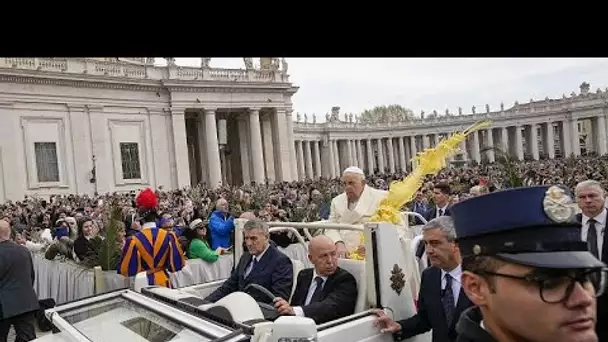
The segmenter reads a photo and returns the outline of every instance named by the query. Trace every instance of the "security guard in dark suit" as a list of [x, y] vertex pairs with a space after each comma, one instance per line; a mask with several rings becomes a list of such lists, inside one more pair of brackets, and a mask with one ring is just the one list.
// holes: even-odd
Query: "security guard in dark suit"
[[606, 266], [589, 252], [587, 243], [581, 239], [580, 224], [576, 222], [572, 194], [566, 188], [558, 186], [540, 186], [506, 190], [468, 199], [454, 205], [451, 209], [463, 261], [462, 286], [467, 296], [475, 306], [462, 313], [456, 327], [459, 342], [529, 341], [540, 342], [594, 342], [599, 341], [595, 331], [596, 315], [596, 297], [604, 292], [607, 276]]
[[23, 246], [17, 244], [10, 239], [11, 229], [8, 223], [4, 220], [0, 220], [0, 342], [7, 341], [9, 330], [12, 325], [15, 329], [16, 335], [16, 341], [30, 341], [36, 338], [34, 324], [33, 326], [35, 312], [39, 307], [37, 296], [33, 288], [33, 284], [35, 277], [32, 259], [30, 252]]

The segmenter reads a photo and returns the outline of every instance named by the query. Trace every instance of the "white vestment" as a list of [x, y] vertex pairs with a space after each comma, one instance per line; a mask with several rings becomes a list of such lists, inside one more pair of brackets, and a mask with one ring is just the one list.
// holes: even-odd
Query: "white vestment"
[[[354, 208], [350, 209], [346, 193], [341, 194], [332, 199], [330, 211], [329, 222], [341, 224], [362, 225], [370, 220], [378, 207], [380, 202], [389, 192], [375, 189], [366, 184]], [[328, 230], [324, 233], [335, 242], [342, 241], [350, 252], [357, 249], [361, 243], [360, 232], [343, 230]]]
[[[362, 225], [368, 222], [376, 211], [382, 199], [388, 195], [388, 192], [365, 185], [362, 193], [355, 207], [351, 211], [348, 204], [348, 199], [345, 193], [340, 194], [333, 199], [331, 203], [329, 222], [341, 224]], [[402, 219], [401, 224], [397, 226], [406, 262], [406, 277], [412, 293], [413, 298], [417, 298], [421, 279], [419, 267], [415, 255], [415, 251], [411, 251], [411, 236], [407, 223], [407, 219]], [[349, 252], [353, 252], [362, 244], [360, 231], [336, 230], [326, 230], [324, 234], [335, 242], [342, 241]]]

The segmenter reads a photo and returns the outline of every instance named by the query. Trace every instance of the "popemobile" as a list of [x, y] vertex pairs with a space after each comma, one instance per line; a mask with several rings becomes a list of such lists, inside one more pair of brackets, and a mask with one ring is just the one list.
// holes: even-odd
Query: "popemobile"
[[[368, 223], [364, 227], [323, 223], [274, 223], [270, 231], [291, 230], [297, 234], [296, 228], [355, 230], [363, 232], [367, 254], [364, 260], [340, 259], [338, 265], [349, 272], [355, 277], [359, 289], [355, 314], [317, 326], [311, 318], [292, 316], [281, 316], [268, 304], [256, 302], [249, 293], [253, 290], [275, 297], [268, 290], [254, 284], [242, 292], [235, 292], [212, 304], [205, 304], [202, 299], [222, 284], [224, 280], [176, 289], [147, 285], [145, 279], [138, 275], [133, 289], [115, 291], [65, 304], [46, 311], [46, 315], [58, 332], [40, 338], [35, 341], [57, 342], [62, 341], [251, 341], [265, 342], [292, 341], [393, 341], [393, 335], [381, 332], [374, 324], [377, 317], [373, 312], [372, 308], [383, 308], [388, 315], [397, 320], [407, 318], [415, 314], [414, 301], [406, 283], [405, 253], [394, 253], [402, 250], [398, 229], [390, 223]], [[242, 227], [245, 221], [238, 219], [235, 246], [242, 246]], [[297, 274], [304, 264], [297, 260], [292, 260], [294, 267], [294, 290]], [[430, 340], [426, 334], [407, 341], [425, 342]], [[242, 248], [236, 248], [234, 255], [237, 260], [242, 252]]]

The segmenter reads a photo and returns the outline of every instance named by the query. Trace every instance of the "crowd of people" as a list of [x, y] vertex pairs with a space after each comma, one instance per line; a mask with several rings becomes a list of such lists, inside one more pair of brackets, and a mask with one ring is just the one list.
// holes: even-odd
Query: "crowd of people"
[[[207, 222], [216, 210], [219, 199], [224, 199], [230, 216], [239, 218], [242, 213], [250, 212], [263, 221], [306, 222], [320, 221], [329, 217], [331, 199], [344, 191], [339, 178], [331, 179], [319, 179], [269, 184], [234, 186], [225, 185], [212, 190], [202, 185], [185, 189], [165, 191], [157, 188], [160, 210], [164, 221], [158, 223], [162, 226], [174, 227], [178, 232], [198, 218]], [[490, 191], [524, 185], [547, 184], [563, 184], [572, 188], [579, 182], [586, 179], [595, 179], [601, 181], [604, 187], [608, 187], [608, 158], [581, 157], [577, 158], [515, 162], [499, 162], [468, 167], [446, 168], [436, 175], [428, 176], [415, 201], [406, 205], [405, 209], [420, 212], [433, 203], [433, 187], [437, 182], [450, 185], [449, 203], [454, 203], [480, 190]], [[52, 231], [52, 238], [65, 236], [74, 241], [83, 236], [102, 235], [109, 220], [109, 205], [114, 202], [121, 206], [126, 236], [134, 225], [136, 191], [127, 193], [111, 193], [94, 196], [80, 195], [55, 195], [45, 199], [29, 196], [20, 201], [8, 201], [0, 206], [0, 216], [11, 224], [15, 238], [22, 244], [28, 243], [32, 249], [40, 248], [31, 243], [41, 243], [40, 233], [46, 229]], [[401, 172], [393, 173], [377, 173], [367, 176], [367, 183], [377, 189], [387, 189], [392, 181], [403, 179], [408, 173]], [[422, 203], [423, 208], [415, 208]]]
[[[359, 224], [362, 218], [358, 216], [341, 217], [340, 212], [353, 211], [352, 203], [360, 209], [363, 202], [375, 203], [369, 210], [375, 210], [380, 194], [385, 194], [391, 183], [407, 176], [406, 172], [365, 174], [355, 166], [345, 169], [343, 177], [334, 179], [310, 179], [302, 181], [240, 186], [223, 186], [213, 189], [200, 185], [191, 188], [166, 191], [162, 189], [95, 195], [54, 195], [47, 198], [27, 197], [21, 201], [9, 201], [0, 207], [0, 242], [9, 238], [33, 251], [44, 251], [46, 259], [53, 259], [58, 255], [86, 264], [90, 257], [102, 249], [102, 241], [116, 241], [114, 264], [106, 267], [126, 276], [134, 276], [141, 271], [139, 263], [140, 253], [155, 255], [153, 264], [145, 266], [149, 283], [169, 287], [171, 283], [165, 265], [157, 264], [157, 260], [171, 260], [169, 272], [178, 272], [185, 264], [185, 259], [201, 259], [211, 263], [234, 246], [235, 218], [258, 218], [245, 223], [244, 237], [250, 256], [243, 255], [228, 281], [206, 299], [213, 301], [244, 286], [238, 272], [246, 276], [255, 266], [255, 260], [261, 263], [272, 259], [275, 267], [282, 272], [281, 298], [289, 298], [292, 280], [289, 258], [277, 252], [286, 262], [280, 263], [277, 257], [261, 259], [268, 249], [275, 251], [277, 246], [284, 247], [297, 241], [288, 233], [268, 233], [268, 226], [262, 222], [313, 222], [327, 219], [337, 223]], [[435, 232], [439, 240], [446, 239], [446, 251], [458, 252], [453, 248], [455, 233], [446, 234], [447, 229], [451, 231], [450, 206], [467, 198], [515, 187], [560, 184], [571, 188], [580, 199], [582, 186], [591, 191], [586, 203], [606, 212], [602, 189], [608, 187], [608, 157], [581, 157], [564, 159], [517, 162], [504, 159], [496, 163], [446, 168], [436, 175], [428, 176], [412, 201], [401, 209], [419, 213], [429, 223], [424, 225], [423, 240], [431, 232]], [[337, 234], [330, 236], [327, 232], [310, 240], [309, 255], [315, 268], [327, 266], [327, 253], [335, 253], [340, 258], [349, 258], [348, 254], [366, 254], [360, 241], [350, 248], [348, 236]], [[309, 296], [321, 296], [308, 289], [308, 281], [302, 280], [300, 307], [284, 300], [275, 302], [278, 312], [299, 315], [316, 315], [306, 311]], [[439, 270], [438, 245], [427, 245], [426, 240], [415, 253], [419, 261], [427, 257], [429, 263]], [[386, 328], [401, 339], [422, 332], [417, 325], [406, 329], [406, 321], [396, 323], [386, 320]], [[512, 199], [531, 203], [538, 200], [516, 192], [510, 192]], [[451, 270], [462, 263], [457, 255], [452, 258], [447, 257], [445, 268]], [[344, 279], [344, 292], [355, 284], [351, 275]], [[356, 296], [349, 294], [344, 305], [351, 311]], [[449, 332], [434, 331], [432, 335], [453, 333], [453, 320], [448, 319]], [[545, 218], [535, 213], [528, 218], [531, 224]], [[407, 278], [420, 284], [420, 299], [425, 291], [424, 274], [422, 282]], [[140, 249], [157, 245], [169, 246], [158, 251]], [[342, 272], [332, 262], [328, 274]], [[535, 196], [546, 195], [529, 187], [527, 193]], [[586, 213], [581, 203], [582, 215], [593, 216], [591, 212]], [[371, 215], [367, 208], [358, 215]], [[413, 217], [410, 224], [423, 224]], [[504, 203], [495, 195], [496, 205]], [[412, 287], [412, 294], [416, 296], [419, 290]], [[545, 208], [546, 215], [552, 215], [551, 209]], [[599, 269], [599, 261], [591, 266]], [[583, 224], [589, 224], [581, 215]]]

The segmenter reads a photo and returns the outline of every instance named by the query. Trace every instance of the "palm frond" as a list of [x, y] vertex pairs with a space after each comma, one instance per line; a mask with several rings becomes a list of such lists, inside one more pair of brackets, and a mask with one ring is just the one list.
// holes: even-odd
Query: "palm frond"
[[484, 148], [479, 151], [483, 154], [489, 151], [493, 151], [495, 155], [496, 162], [503, 166], [504, 172], [506, 176], [506, 180], [504, 186], [508, 188], [524, 187], [524, 180], [523, 175], [519, 172], [518, 165], [518, 161], [509, 153], [496, 146], [489, 146]]
[[118, 203], [114, 202], [110, 204], [110, 216], [106, 231], [105, 239], [92, 239], [91, 244], [93, 245], [92, 252], [80, 263], [89, 268], [100, 266], [104, 271], [115, 270], [118, 262], [119, 262], [121, 253], [119, 241], [119, 233], [122, 228], [122, 211]]

